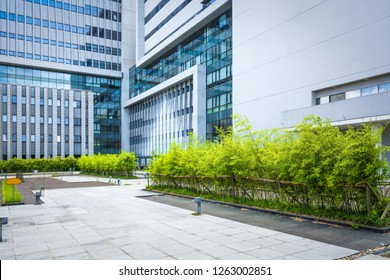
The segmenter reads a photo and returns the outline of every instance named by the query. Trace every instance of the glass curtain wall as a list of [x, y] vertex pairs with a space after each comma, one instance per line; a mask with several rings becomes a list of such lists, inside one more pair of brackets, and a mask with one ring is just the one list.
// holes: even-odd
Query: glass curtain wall
[[28, 68], [0, 65], [0, 84], [17, 84], [41, 87], [64, 89], [71, 89], [88, 90], [94, 92], [94, 153], [118, 153], [121, 148], [121, 84], [121, 80], [117, 79], [95, 76], [41, 70]]
[[129, 86], [130, 99], [167, 80], [197, 64], [205, 64], [207, 73], [207, 105], [207, 138], [210, 139], [216, 136], [216, 127], [226, 128], [231, 125], [232, 103], [232, 22], [231, 11], [227, 11], [187, 38], [173, 48], [162, 56], [143, 68], [132, 67], [130, 70], [130, 88]]

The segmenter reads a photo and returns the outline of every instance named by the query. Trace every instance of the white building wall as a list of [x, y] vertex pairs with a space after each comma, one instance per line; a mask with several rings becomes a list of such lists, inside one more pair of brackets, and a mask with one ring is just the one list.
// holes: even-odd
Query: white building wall
[[[60, 108], [61, 116], [60, 130], [58, 130], [57, 115], [57, 89], [52, 89], [53, 94], [49, 99], [48, 88], [35, 87], [35, 96], [31, 98], [31, 86], [25, 86], [26, 90], [26, 104], [22, 103], [22, 90], [24, 86], [18, 85], [7, 84], [5, 85], [0, 85], [0, 91], [1, 97], [7, 96], [7, 102], [3, 102], [3, 97], [0, 101], [1, 113], [2, 117], [0, 126], [2, 133], [0, 155], [1, 159], [10, 159], [14, 157], [23, 158], [40, 158], [41, 156], [48, 158], [59, 156], [64, 157], [74, 155], [78, 156], [86, 154], [93, 154], [93, 126], [94, 120], [93, 113], [93, 109], [88, 110], [88, 126], [86, 122], [85, 109], [82, 109], [81, 134], [76, 136], [81, 136], [82, 141], [82, 145], [81, 153], [75, 153], [75, 133], [74, 113], [75, 105], [74, 91], [69, 89], [69, 98], [66, 99], [65, 90], [59, 91], [61, 98]], [[88, 100], [88, 104], [93, 104], [93, 92], [87, 91], [81, 91], [81, 100], [82, 106], [86, 106], [85, 100]], [[31, 109], [31, 99], [35, 97], [35, 113]], [[32, 117], [35, 117], [35, 130], [30, 130]], [[13, 90], [16, 86], [16, 102], [15, 104], [12, 99]], [[66, 135], [66, 118], [69, 118], [69, 133]], [[64, 114], [66, 110], [65, 100], [68, 100], [69, 115]], [[43, 89], [43, 94], [44, 106], [40, 105], [41, 91]], [[41, 129], [40, 117], [43, 117], [43, 132]], [[21, 108], [26, 105], [26, 113], [24, 115]], [[26, 127], [26, 133], [24, 134], [22, 128], [25, 123]], [[57, 150], [57, 143], [61, 143], [61, 149]], [[7, 113], [2, 111], [4, 105], [7, 109]], [[65, 143], [67, 135], [69, 138], [69, 143]], [[35, 149], [30, 148], [32, 144], [35, 144]], [[49, 135], [53, 135], [51, 141], [49, 141]], [[85, 139], [88, 134], [88, 144]], [[69, 149], [64, 148], [69, 144]], [[41, 108], [43, 108], [43, 114], [41, 114]], [[48, 122], [50, 117], [52, 123]], [[14, 106], [17, 110], [12, 110]], [[84, 147], [88, 146], [88, 150]]]
[[260, 129], [284, 126], [281, 116], [282, 112], [314, 105], [313, 92], [330, 87], [351, 83], [390, 72], [390, 58], [389, 54], [390, 40], [388, 33], [390, 22], [389, 14], [390, 2], [386, 0], [368, 1], [360, 0], [326, 1], [274, 0], [259, 1], [251, 0], [245, 1], [233, 0], [233, 113], [247, 116], [255, 129]]

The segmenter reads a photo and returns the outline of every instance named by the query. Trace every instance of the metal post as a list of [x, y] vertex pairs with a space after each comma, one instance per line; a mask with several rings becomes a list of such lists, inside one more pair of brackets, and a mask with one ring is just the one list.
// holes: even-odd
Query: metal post
[[202, 205], [201, 207], [202, 199], [200, 197], [196, 197], [195, 200], [195, 202], [197, 205], [196, 215], [201, 215], [202, 213]]
[[38, 192], [38, 190], [35, 194], [36, 202], [35, 200], [35, 205], [40, 205], [41, 203], [40, 196], [41, 198], [41, 191]]
[[3, 224], [7, 224], [8, 222], [8, 218], [6, 217], [0, 217], [0, 242], [3, 242], [2, 235], [2, 226]]

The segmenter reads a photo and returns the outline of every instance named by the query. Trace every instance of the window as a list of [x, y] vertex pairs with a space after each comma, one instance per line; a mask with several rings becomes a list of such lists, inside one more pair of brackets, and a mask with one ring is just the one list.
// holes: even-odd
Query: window
[[9, 51], [9, 56], [16, 56], [16, 52], [14, 51]]
[[380, 84], [379, 87], [379, 93], [388, 92], [390, 91], [390, 83], [385, 83], [387, 84]]
[[72, 48], [74, 49], [78, 49], [78, 45], [76, 44], [72, 44]]
[[56, 46], [55, 45], [58, 43], [54, 40], [50, 40], [50, 45]]
[[26, 53], [26, 58], [30, 59], [34, 58], [33, 57], [32, 53]]
[[50, 21], [50, 28], [55, 29], [56, 29], [56, 22], [52, 21]]
[[98, 45], [94, 44], [92, 44], [92, 51], [94, 52], [98, 52]]
[[0, 19], [7, 19], [7, 13], [3, 11], [0, 11]]
[[106, 47], [106, 54], [112, 55], [111, 54], [111, 47]]
[[64, 24], [64, 27], [65, 31], [70, 32], [71, 28], [69, 24]]
[[63, 7], [63, 3], [61, 1], [57, 1], [56, 3], [56, 7], [60, 9], [64, 8]]
[[58, 58], [58, 63], [64, 63], [64, 59], [62, 58]]
[[35, 37], [34, 40], [35, 43], [40, 43], [41, 41], [42, 40], [38, 37]]
[[33, 39], [32, 36], [26, 36], [26, 41], [31, 41], [32, 43]]
[[99, 66], [100, 69], [105, 69], [105, 61], [100, 61]]
[[16, 14], [12, 13], [9, 13], [9, 20], [11, 21], [15, 21], [16, 19]]
[[30, 138], [31, 142], [35, 142], [35, 135], [31, 135]]
[[41, 3], [42, 1], [42, 5], [48, 6], [48, 0], [42, 0]]
[[105, 52], [105, 47], [101, 45], [99, 47], [99, 53], [100, 53], [104, 54]]
[[362, 96], [378, 93], [378, 86], [369, 86], [371, 87], [362, 88], [361, 91]]
[[35, 116], [31, 116], [30, 118], [30, 122], [33, 123], [35, 123]]
[[3, 115], [2, 118], [3, 122], [7, 122], [8, 118], [7, 119], [7, 115]]
[[71, 5], [71, 11], [73, 12], [77, 12], [77, 5]]
[[80, 6], [78, 7], [78, 11], [80, 14], [84, 14], [84, 7]]
[[92, 27], [92, 36], [97, 37], [98, 35], [98, 28], [96, 27]]
[[77, 26], [71, 26], [71, 29], [72, 33], [77, 33], [78, 31], [77, 30]]
[[0, 31], [0, 37], [7, 37], [7, 33], [3, 31]]
[[117, 12], [113, 11], [112, 14], [112, 19], [113, 21], [117, 21]]
[[106, 30], [106, 39], [111, 39], [111, 30], [107, 29]]
[[84, 34], [84, 28], [82, 27], [78, 27], [78, 33], [80, 34]]
[[91, 26], [90, 25], [86, 25], [85, 28], [85, 34], [87, 35], [91, 35]]
[[42, 39], [43, 44], [49, 44], [49, 40], [47, 39]]
[[28, 24], [32, 24], [33, 20], [32, 17], [26, 16], [26, 23]]
[[111, 11], [110, 10], [106, 10], [106, 14], [105, 18], [111, 20]]
[[18, 52], [18, 57], [24, 58], [25, 57], [25, 53], [23, 52]]
[[42, 56], [42, 60], [45, 61], [49, 61], [49, 57], [47, 56]]
[[34, 18], [34, 25], [39, 26], [41, 25], [41, 20], [38, 18]]
[[86, 49], [87, 51], [91, 51], [91, 44], [90, 43], [86, 43]]
[[53, 0], [49, 0], [49, 6], [51, 7], [55, 7], [55, 1]]
[[112, 31], [112, 40], [117, 40], [118, 38], [117, 33], [119, 32], [115, 31]]
[[99, 28], [99, 36], [100, 38], [104, 38], [104, 30], [106, 29], [102, 28]]
[[63, 28], [64, 28], [62, 23], [57, 23], [57, 29], [59, 30], [63, 30]]
[[45, 27], [49, 27], [49, 21], [48, 20], [44, 20], [43, 18], [42, 22], [42, 26]]
[[67, 64], [71, 64], [71, 60], [70, 59], [66, 59], [65, 62]]
[[24, 23], [24, 16], [22, 15], [18, 15], [18, 22]]
[[104, 18], [104, 9], [103, 8], [99, 8], [99, 18]]
[[71, 48], [71, 43], [66, 42], [65, 45], [66, 48]]
[[[41, 0], [34, 0], [34, 3], [40, 4]], [[30, 0], [30, 2], [31, 2], [31, 1]]]
[[92, 16], [93, 16], [97, 17], [98, 15], [98, 8], [94, 6], [92, 8]]
[[86, 5], [85, 8], [85, 14], [90, 15], [91, 15], [91, 6], [90, 5]]

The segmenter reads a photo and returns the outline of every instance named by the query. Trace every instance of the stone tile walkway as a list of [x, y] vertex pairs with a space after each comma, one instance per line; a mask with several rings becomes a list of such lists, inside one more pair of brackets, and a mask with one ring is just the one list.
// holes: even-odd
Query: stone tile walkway
[[316, 260], [335, 259], [355, 253], [356, 251], [341, 247], [242, 223], [208, 215], [194, 216], [191, 211], [138, 198], [138, 197], [152, 194], [142, 190], [144, 180], [135, 180], [131, 186], [113, 186], [46, 190], [42, 205], [29, 205], [1, 207], [0, 211], [9, 214], [9, 224], [3, 227], [3, 238], [7, 241], [0, 243], [0, 259], [76, 259], [101, 259], [105, 260], [136, 259], [142, 260], [177, 259], [185, 260], [224, 259], [263, 259]]

